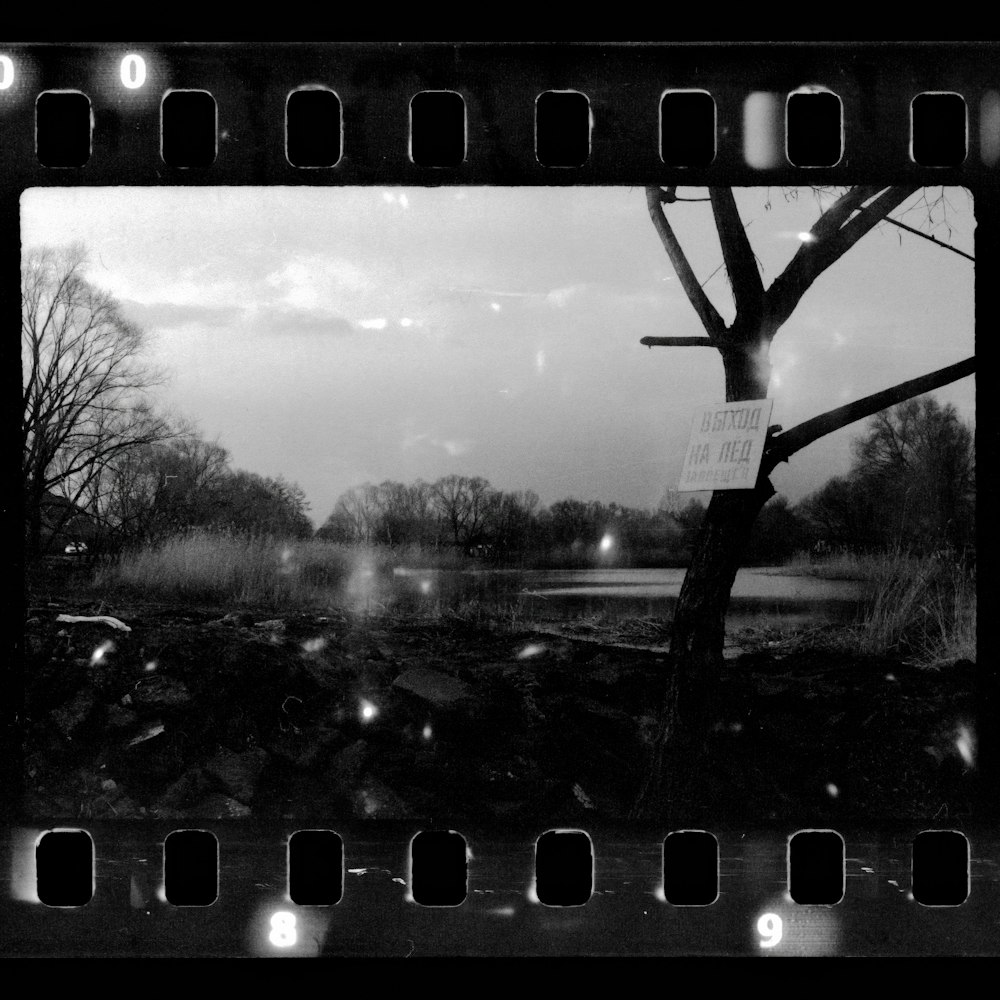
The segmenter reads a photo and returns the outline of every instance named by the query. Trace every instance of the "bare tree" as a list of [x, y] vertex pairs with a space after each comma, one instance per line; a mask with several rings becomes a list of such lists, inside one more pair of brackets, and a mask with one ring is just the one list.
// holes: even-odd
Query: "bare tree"
[[22, 264], [22, 467], [29, 555], [38, 555], [42, 548], [42, 511], [47, 495], [58, 493], [77, 506], [109, 463], [130, 449], [164, 439], [170, 432], [167, 423], [153, 411], [147, 393], [162, 377], [142, 356], [146, 343], [145, 332], [124, 318], [114, 297], [85, 280], [86, 257], [80, 246], [64, 250], [40, 249], [27, 252]]
[[376, 500], [378, 487], [366, 483], [361, 486], [351, 488], [341, 495], [336, 502], [334, 511], [329, 520], [349, 525], [352, 540], [368, 545], [372, 541], [378, 512]]
[[455, 546], [467, 546], [475, 544], [481, 539], [491, 508], [495, 492], [487, 480], [481, 477], [469, 477], [452, 474], [436, 481], [432, 488], [432, 496], [436, 509], [451, 531]]
[[[752, 526], [763, 506], [775, 493], [769, 477], [777, 464], [818, 438], [894, 404], [973, 373], [976, 365], [973, 358], [823, 414], [779, 435], [780, 427], [771, 429], [754, 489], [714, 491], [678, 600], [671, 638], [672, 671], [648, 774], [633, 811], [639, 816], [651, 816], [669, 808], [679, 780], [703, 751], [711, 723], [711, 706], [722, 668], [725, 620], [730, 594]], [[820, 215], [783, 271], [765, 288], [731, 188], [709, 188], [709, 199], [735, 306], [735, 319], [727, 325], [699, 282], [669, 222], [664, 206], [678, 201], [675, 187], [647, 187], [646, 198], [649, 215], [686, 295], [706, 330], [706, 337], [646, 337], [641, 341], [648, 346], [707, 346], [718, 350], [723, 362], [726, 402], [766, 398], [771, 375], [769, 349], [773, 338], [814, 282], [855, 244], [919, 189], [906, 185], [887, 187], [860, 185], [847, 189]]]

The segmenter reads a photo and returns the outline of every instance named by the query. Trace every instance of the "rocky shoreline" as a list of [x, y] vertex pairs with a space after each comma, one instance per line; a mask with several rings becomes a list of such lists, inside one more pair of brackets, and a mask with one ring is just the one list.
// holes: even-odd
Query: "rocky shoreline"
[[[258, 613], [156, 606], [84, 607], [53, 601], [29, 607], [25, 630], [25, 810], [30, 816], [73, 819], [416, 819], [434, 823], [623, 821], [639, 786], [669, 669], [665, 623], [641, 621], [608, 634], [543, 621], [519, 628], [438, 616]], [[799, 646], [790, 652], [730, 649], [718, 695], [716, 724], [702, 773], [689, 775], [676, 814], [688, 822], [832, 822], [850, 817], [930, 820], [977, 815], [975, 770], [963, 754], [963, 730], [974, 740], [974, 680], [971, 663], [929, 672], [890, 658], [856, 657]], [[65, 615], [116, 618], [123, 629], [104, 621], [59, 621]]]

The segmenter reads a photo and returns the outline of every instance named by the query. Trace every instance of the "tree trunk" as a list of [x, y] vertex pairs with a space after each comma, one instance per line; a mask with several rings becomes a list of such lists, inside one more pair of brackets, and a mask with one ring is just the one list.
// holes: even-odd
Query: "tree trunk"
[[25, 495], [27, 524], [26, 555], [29, 560], [36, 561], [42, 555], [42, 511], [43, 499], [45, 494], [44, 485], [32, 479], [29, 485]]
[[754, 522], [761, 509], [774, 492], [769, 480], [765, 477], [753, 490], [721, 491], [713, 494], [691, 564], [685, 576], [679, 597], [671, 637], [671, 654], [673, 671], [677, 679], [675, 704], [667, 704], [675, 731], [682, 726], [697, 737], [705, 734], [710, 723], [710, 701], [717, 688], [723, 657], [725, 618], [732, 588]]
[[[726, 617], [731, 590], [753, 525], [762, 507], [775, 492], [768, 478], [770, 468], [763, 465], [754, 489], [714, 491], [678, 600], [671, 634], [669, 679], [647, 772], [631, 813], [635, 819], [663, 819], [685, 799], [689, 780], [696, 775], [714, 721], [712, 706], [721, 675]], [[763, 340], [748, 336], [751, 347], [723, 351], [727, 402], [765, 398], [771, 371], [765, 348], [755, 348]]]

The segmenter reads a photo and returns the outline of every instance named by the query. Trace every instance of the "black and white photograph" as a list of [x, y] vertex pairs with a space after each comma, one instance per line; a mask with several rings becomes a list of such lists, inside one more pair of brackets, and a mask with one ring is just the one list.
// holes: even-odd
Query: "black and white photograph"
[[486, 826], [658, 822], [758, 827], [980, 818], [977, 769], [983, 705], [976, 665], [974, 197], [962, 187], [45, 187], [21, 195], [23, 466], [26, 570], [24, 781], [27, 815], [76, 821], [249, 819], [271, 821], [401, 820]]

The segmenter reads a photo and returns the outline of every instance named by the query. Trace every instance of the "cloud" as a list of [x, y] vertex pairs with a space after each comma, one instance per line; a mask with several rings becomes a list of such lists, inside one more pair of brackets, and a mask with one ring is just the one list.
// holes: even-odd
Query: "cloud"
[[242, 310], [239, 306], [217, 306], [170, 302], [156, 302], [146, 303], [124, 298], [119, 300], [123, 314], [141, 327], [152, 329], [175, 328], [192, 324], [207, 326], [229, 326], [240, 317]]
[[341, 258], [330, 258], [315, 254], [294, 256], [281, 267], [267, 275], [264, 280], [267, 285], [278, 290], [283, 301], [292, 306], [311, 309], [343, 292], [357, 293], [371, 290], [375, 284], [366, 272], [351, 261]]
[[252, 307], [245, 311], [244, 318], [247, 325], [257, 332], [266, 335], [323, 335], [335, 337], [341, 337], [356, 333], [355, 327], [344, 317], [325, 309], [308, 309], [279, 304]]
[[468, 440], [452, 439], [440, 439], [425, 432], [420, 434], [404, 433], [402, 444], [402, 449], [410, 449], [419, 445], [445, 451], [451, 458], [468, 453], [471, 449], [474, 442]]
[[583, 290], [587, 286], [580, 284], [553, 289], [546, 294], [545, 299], [547, 304], [560, 308], [564, 308], [570, 300]]
[[397, 203], [404, 209], [409, 208], [409, 202], [407, 194], [403, 191], [395, 192], [383, 190], [382, 197], [385, 202], [390, 204]]

